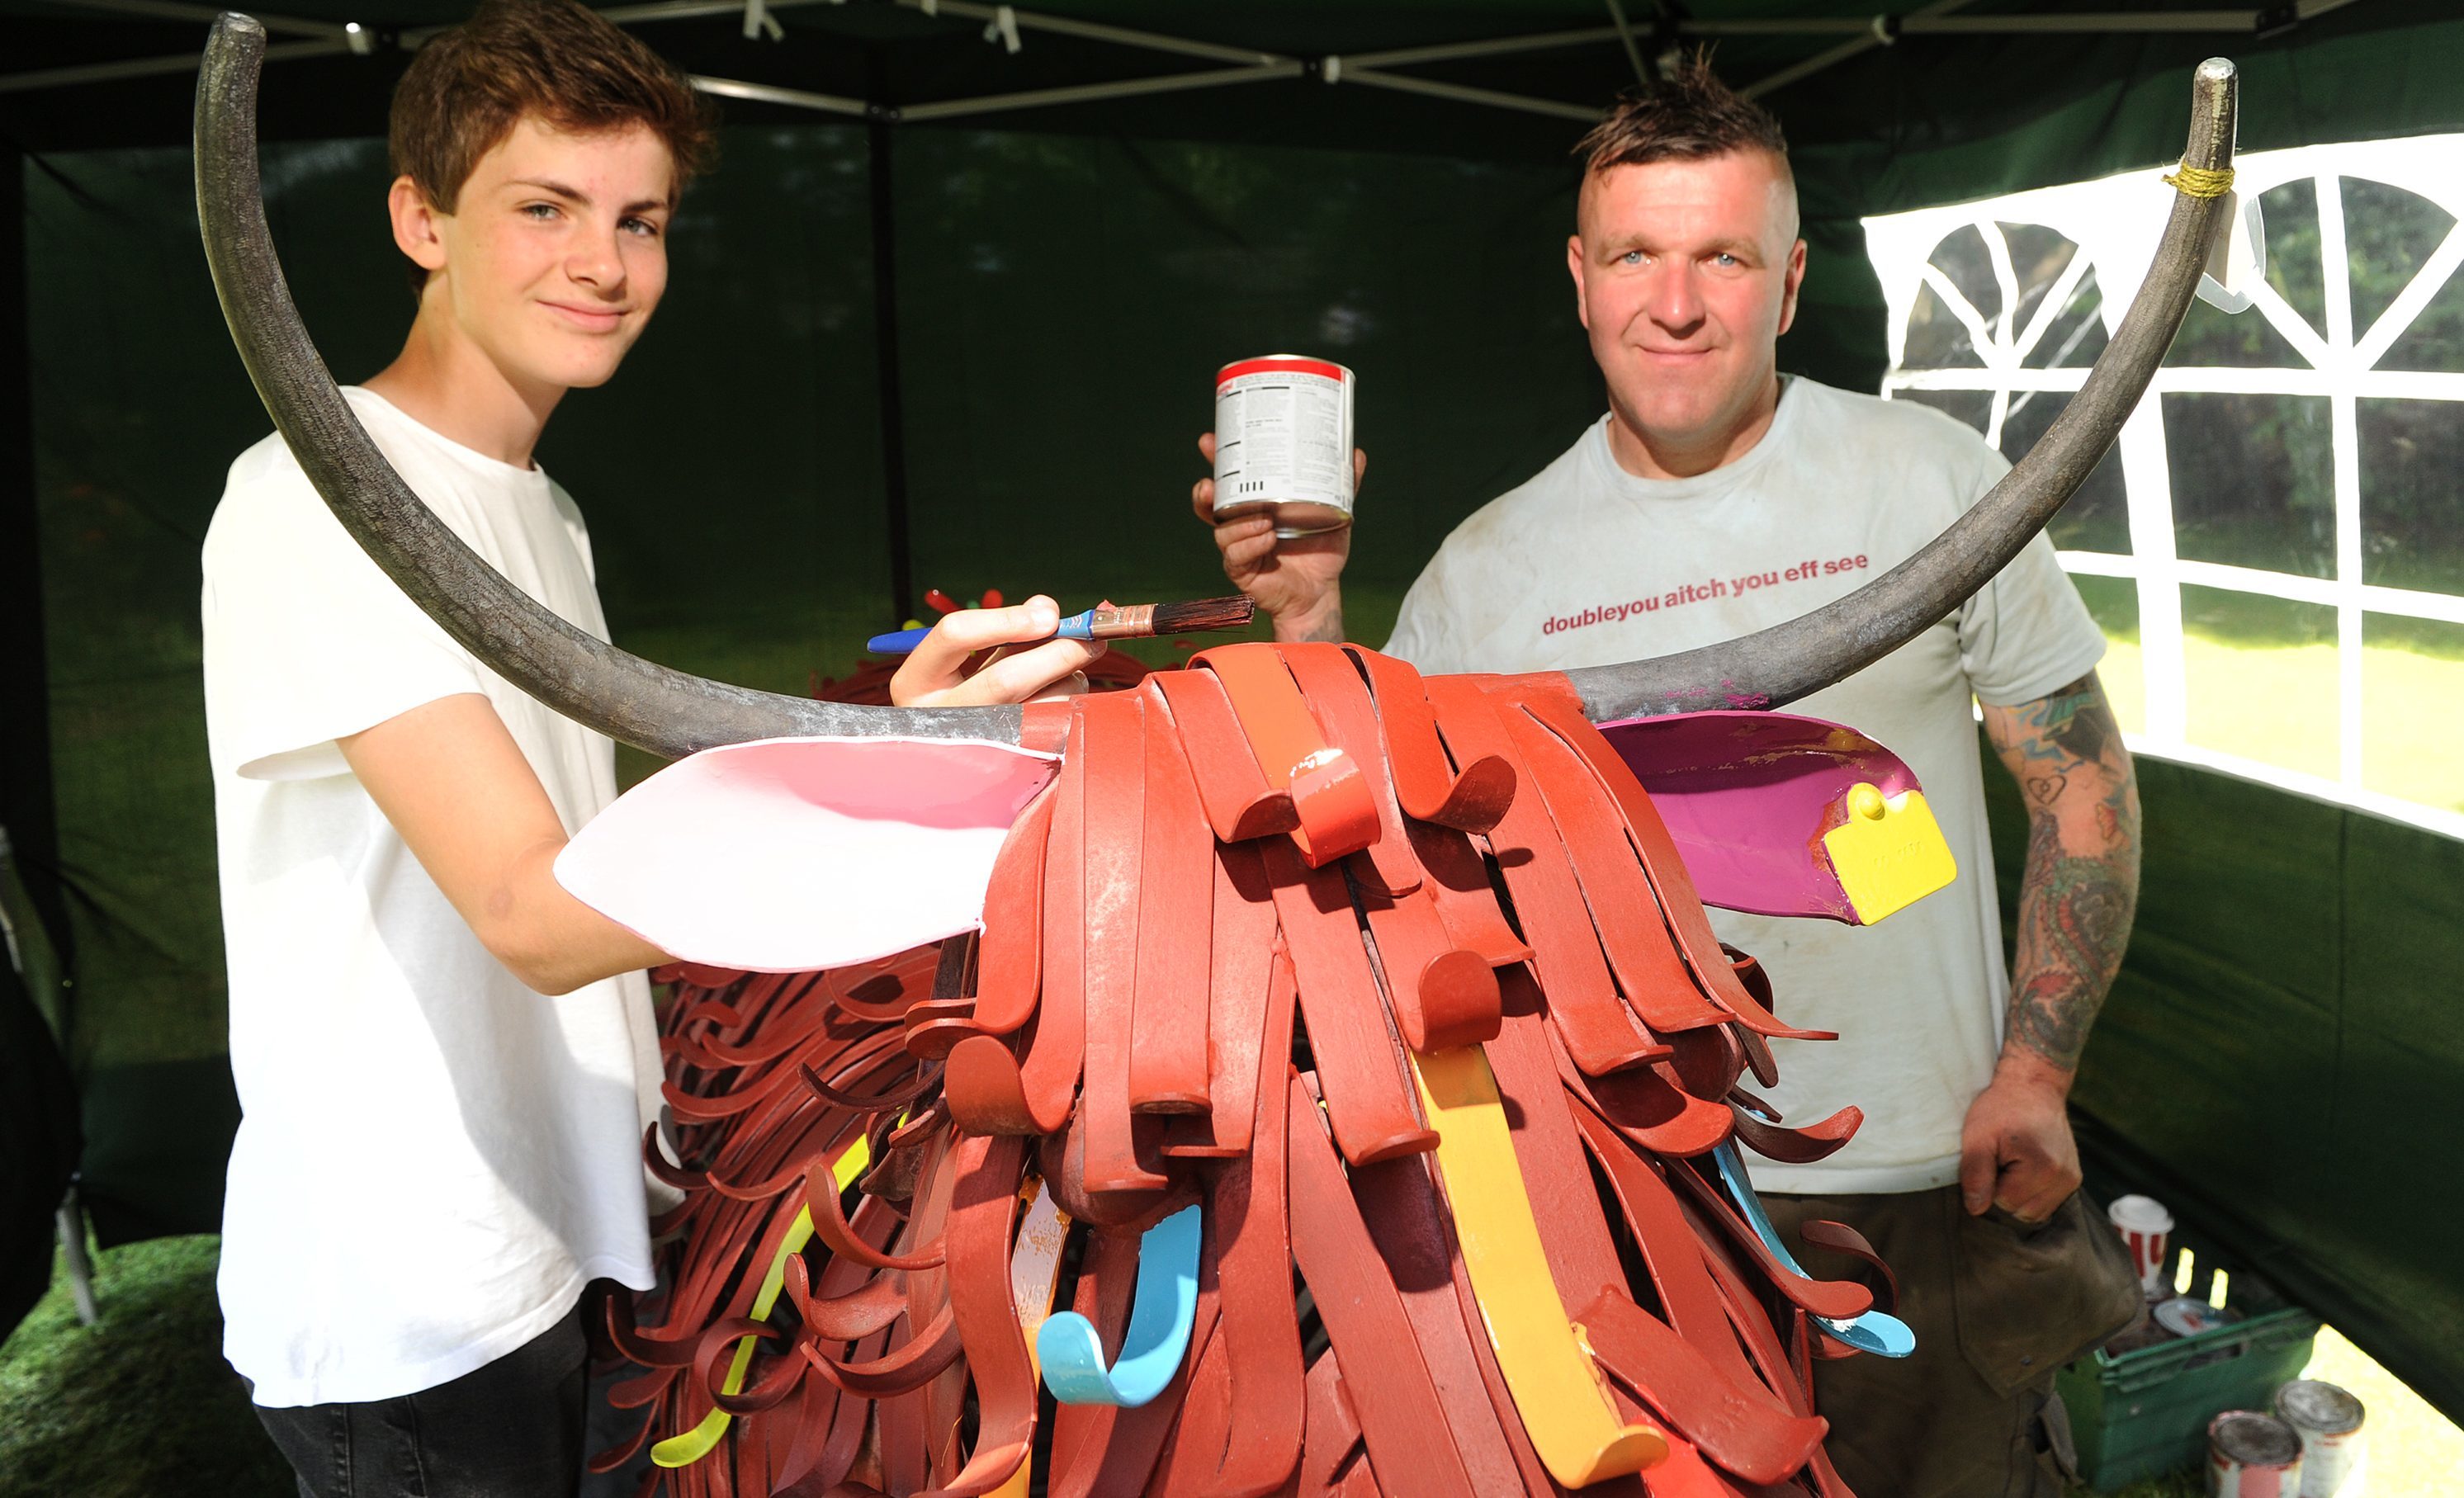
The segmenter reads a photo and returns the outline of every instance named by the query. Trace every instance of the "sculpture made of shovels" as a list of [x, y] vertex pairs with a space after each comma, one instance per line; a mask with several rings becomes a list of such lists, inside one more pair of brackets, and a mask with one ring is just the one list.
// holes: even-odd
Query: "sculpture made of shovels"
[[[1071, 706], [1058, 764], [969, 745], [1034, 774], [983, 804], [979, 821], [1008, 826], [978, 886], [982, 935], [813, 974], [679, 970], [665, 1041], [683, 1171], [650, 1157], [687, 1201], [660, 1228], [674, 1241], [670, 1291], [614, 1332], [645, 1370], [615, 1399], [650, 1408], [644, 1441], [682, 1493], [860, 1492], [1234, 1492], [1543, 1493], [1643, 1473], [1657, 1493], [1749, 1492], [1803, 1475], [1834, 1494], [1804, 1367], [1852, 1342], [1904, 1352], [1904, 1335], [1864, 1284], [1809, 1280], [1755, 1234], [1756, 1208], [1709, 1167], [1728, 1140], [1793, 1161], [1823, 1157], [1854, 1132], [1856, 1112], [1790, 1130], [1740, 1084], [1775, 1075], [1766, 1039], [1804, 1034], [1774, 1020], [1756, 967], [1714, 939], [1674, 838], [1626, 759], [1548, 678], [1425, 680], [1397, 661], [1352, 648], [1236, 646]], [[714, 795], [751, 800], [747, 823], [829, 861], [828, 791], [759, 763], [791, 747], [777, 742], [679, 764], [606, 813], [565, 857], [568, 881], [681, 951], [743, 951], [794, 907], [695, 856], [738, 820], [707, 814]], [[1811, 720], [1744, 714], [1725, 742], [1813, 807], [1869, 783], [1909, 807], [1905, 769], [1859, 735], [1818, 724], [1821, 750], [1773, 751], [1767, 731]], [[1819, 881], [1819, 811], [1793, 826], [1797, 860]], [[1819, 1241], [1874, 1264], [1853, 1232], [1834, 1226]], [[880, 942], [885, 914], [840, 938]], [[700, 774], [741, 757], [719, 791]]]
[[1351, 647], [1227, 646], [1131, 690], [1028, 708], [913, 711], [779, 697], [666, 671], [573, 629], [484, 565], [404, 487], [340, 400], [283, 288], [257, 191], [253, 111], [262, 28], [226, 15], [200, 72], [197, 182], [207, 252], [236, 343], [279, 430], [344, 526], [441, 627], [502, 675], [574, 719], [678, 760], [582, 832], [558, 866], [569, 889], [686, 960], [666, 1032], [677, 1152], [672, 1284], [640, 1325], [615, 1314], [659, 1481], [687, 1495], [1221, 1492], [1841, 1494], [1808, 1392], [1816, 1357], [1907, 1351], [1882, 1269], [1844, 1229], [1804, 1232], [1850, 1279], [1809, 1279], [1769, 1235], [1735, 1148], [1809, 1160], [1845, 1141], [1856, 1113], [1787, 1127], [1742, 1083], [1775, 1075], [1769, 1040], [1789, 1035], [1751, 962], [1713, 940], [1699, 895], [1747, 909], [1869, 920], [1941, 882], [1939, 842], [1903, 766], [1848, 730], [1764, 713], [1855, 672], [1952, 611], [2023, 546], [2106, 450], [2180, 323], [2220, 216], [2233, 134], [2233, 69], [2203, 64], [2180, 194], [2149, 276], [2080, 390], [2008, 477], [1924, 552], [1856, 593], [1790, 624], [1703, 651], [1558, 674], [1433, 678]]

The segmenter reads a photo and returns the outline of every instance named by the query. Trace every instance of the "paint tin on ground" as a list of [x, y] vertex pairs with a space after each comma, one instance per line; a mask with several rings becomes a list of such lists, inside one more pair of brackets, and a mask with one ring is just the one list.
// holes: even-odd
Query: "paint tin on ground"
[[2291, 1426], [2272, 1417], [2250, 1411], [2230, 1411], [2217, 1416], [2209, 1425], [2209, 1490], [2213, 1498], [2298, 1498], [2301, 1485], [2302, 1442]]
[[1219, 521], [1265, 512], [1274, 516], [1277, 536], [1287, 539], [1338, 529], [1352, 521], [1353, 506], [1353, 372], [1343, 365], [1304, 356], [1280, 354], [1234, 362], [1219, 371], [1216, 386], [1215, 515]]
[[2356, 1498], [2362, 1489], [2359, 1475], [2363, 1453], [2364, 1404], [2354, 1395], [2331, 1383], [2306, 1379], [2285, 1383], [2273, 1401], [2277, 1417], [2297, 1432], [2304, 1450], [2300, 1498]]

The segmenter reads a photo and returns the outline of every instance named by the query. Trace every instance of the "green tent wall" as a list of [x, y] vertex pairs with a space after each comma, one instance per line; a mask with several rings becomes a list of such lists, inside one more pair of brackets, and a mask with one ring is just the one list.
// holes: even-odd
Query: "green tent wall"
[[[604, 590], [619, 641], [676, 666], [785, 691], [846, 669], [907, 585], [1171, 597], [1213, 590], [1213, 556], [1184, 510], [1213, 366], [1270, 347], [1326, 350], [1361, 370], [1360, 429], [1373, 456], [1352, 581], [1354, 633], [1381, 639], [1400, 590], [1451, 523], [1559, 452], [1599, 404], [1555, 249], [1571, 217], [1574, 122], [1296, 81], [1234, 90], [897, 127], [730, 104], [721, 168], [687, 201], [669, 305], [619, 381], [571, 399], [540, 455], [590, 513]], [[59, 958], [42, 1002], [62, 1030], [84, 1094], [86, 1196], [107, 1239], [211, 1228], [232, 1123], [195, 634], [196, 549], [230, 458], [267, 429], [220, 327], [187, 203], [184, 78], [99, 85], [81, 112], [0, 94], [0, 803]], [[2114, 1169], [2160, 1190], [2450, 1412], [2464, 1415], [2464, 1282], [2445, 1246], [2464, 1176], [2464, 1026], [2450, 1002], [2464, 927], [2464, 847], [2414, 829], [2195, 769], [2148, 764], [2148, 887], [2130, 960], [2081, 1074], [2082, 1131]], [[1868, 389], [1883, 366], [1881, 313], [1859, 217], [2167, 162], [2179, 147], [2188, 65], [2212, 51], [2245, 65], [2245, 148], [2464, 128], [2464, 26], [2441, 4], [2370, 0], [2266, 43], [2218, 37], [1907, 38], [1771, 96], [1794, 138], [1812, 269], [1785, 367]], [[305, 316], [342, 378], [369, 373], [393, 352], [408, 309], [382, 221], [381, 102], [398, 58], [282, 63], [267, 75], [268, 206]], [[879, 99], [942, 98], [1157, 69], [1038, 33], [1016, 59], [969, 39], [930, 47], [913, 15], [795, 12], [764, 77]], [[1597, 23], [1591, 4], [1267, 7], [1206, 16], [1223, 39], [1309, 53]], [[1597, 101], [1631, 77], [1615, 44], [1437, 74], [1525, 94]], [[0, 26], [51, 62], [106, 55], [58, 9], [9, 0]], [[727, 17], [646, 33], [691, 67], [743, 74], [749, 49]], [[1818, 49], [1747, 38], [1723, 45], [1723, 71], [1748, 78]], [[1121, 3], [1044, 9], [1163, 30], [1177, 14]], [[884, 273], [896, 325], [894, 404], [884, 404]], [[135, 22], [153, 52], [193, 47], [194, 29]], [[1704, 4], [1695, 11], [1774, 15], [1850, 7]], [[442, 0], [399, 8], [404, 24], [452, 18]], [[2006, 896], [2021, 823], [2003, 817]]]

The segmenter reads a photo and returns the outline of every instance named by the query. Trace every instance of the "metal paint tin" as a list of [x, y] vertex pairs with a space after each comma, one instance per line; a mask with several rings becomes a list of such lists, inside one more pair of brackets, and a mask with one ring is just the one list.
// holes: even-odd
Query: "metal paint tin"
[[1221, 520], [1265, 512], [1273, 515], [1278, 537], [1290, 538], [1334, 530], [1352, 522], [1353, 504], [1353, 372], [1341, 364], [1298, 355], [1279, 354], [1235, 362], [1219, 370], [1216, 385], [1215, 517]]
[[2301, 1488], [2302, 1441], [2290, 1425], [2270, 1416], [2249, 1411], [2229, 1411], [2215, 1417], [2209, 1426], [2209, 1490], [2213, 1498], [2297, 1498]]
[[2277, 1417], [2298, 1433], [2304, 1450], [2300, 1498], [2349, 1498], [2360, 1491], [2358, 1477], [2363, 1452], [2364, 1405], [2354, 1395], [2328, 1382], [2305, 1379], [2286, 1383], [2273, 1400]]

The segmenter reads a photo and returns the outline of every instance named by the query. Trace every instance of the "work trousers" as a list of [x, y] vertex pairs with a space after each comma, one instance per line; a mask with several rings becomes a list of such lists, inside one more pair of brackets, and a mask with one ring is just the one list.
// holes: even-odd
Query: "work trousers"
[[586, 1346], [579, 1304], [561, 1322], [530, 1342], [463, 1377], [407, 1396], [372, 1401], [255, 1410], [297, 1477], [300, 1498], [574, 1498], [580, 1483], [583, 1462]]
[[1815, 1364], [1816, 1410], [1832, 1424], [1825, 1450], [1859, 1498], [2059, 1498], [2075, 1462], [2067, 1418], [2052, 1385], [2058, 1369], [2128, 1326], [2143, 1307], [2128, 1253], [2100, 1207], [2077, 1192], [2044, 1223], [2030, 1227], [1997, 1210], [1970, 1218], [1955, 1185], [1930, 1191], [1882, 1196], [1768, 1196], [1764, 1200], [1784, 1239], [1817, 1276], [1849, 1274], [1852, 1262], [1803, 1245], [1797, 1225], [1817, 1218], [1844, 1223], [1863, 1233], [1895, 1274], [1900, 1293], [1897, 1313], [1916, 1334], [1916, 1352], [1904, 1361], [1868, 1355]]

